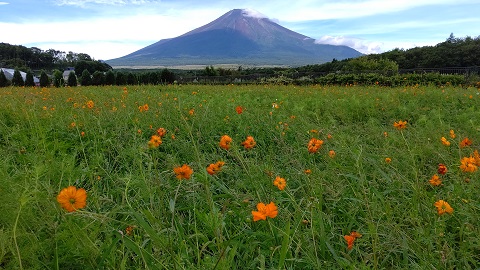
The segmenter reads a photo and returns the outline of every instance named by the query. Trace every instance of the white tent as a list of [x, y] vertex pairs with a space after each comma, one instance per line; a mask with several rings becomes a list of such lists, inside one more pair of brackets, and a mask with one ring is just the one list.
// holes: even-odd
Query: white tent
[[[0, 68], [0, 71], [4, 71], [3, 72], [8, 80], [12, 80], [13, 76], [15, 70], [14, 69]], [[26, 79], [26, 73], [21, 71], [20, 70], [21, 77], [22, 76], [24, 82]], [[34, 76], [34, 82], [35, 84], [39, 84], [39, 80], [38, 78]]]

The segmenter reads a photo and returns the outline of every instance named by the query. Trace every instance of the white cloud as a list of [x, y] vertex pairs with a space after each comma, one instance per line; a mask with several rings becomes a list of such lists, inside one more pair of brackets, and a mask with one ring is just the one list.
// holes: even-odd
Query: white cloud
[[[280, 18], [284, 21], [291, 22], [314, 20], [347, 19], [356, 18], [389, 13], [403, 11], [418, 7], [434, 5], [436, 6], [449, 5], [453, 4], [451, 0], [400, 0], [396, 1], [374, 0], [363, 0], [359, 1], [347, 0], [338, 0], [336, 1], [302, 1], [297, 1], [292, 6], [291, 2], [286, 2], [283, 5], [279, 3], [272, 6], [270, 2], [260, 3], [257, 2], [256, 8], [268, 14], [275, 14], [275, 16]], [[468, 3], [478, 3], [478, 0], [458, 0], [454, 3], [457, 5]]]
[[383, 43], [379, 42], [366, 41], [362, 39], [350, 37], [342, 36], [330, 36], [326, 35], [315, 41], [315, 43], [320, 44], [340, 45], [344, 45], [352, 48], [362, 53], [367, 54], [374, 54], [383, 52], [384, 50], [382, 49]]
[[155, 2], [156, 1], [142, 0], [56, 0], [54, 4], [61, 6], [67, 5], [65, 6], [74, 6], [83, 7], [89, 4], [114, 5], [123, 5], [132, 4], [137, 5], [146, 4], [151, 2]]
[[0, 5], [6, 5], [10, 3], [7, 2], [0, 2]]
[[241, 10], [243, 11], [242, 14], [247, 17], [251, 17], [259, 19], [265, 18], [269, 18], [267, 16], [253, 9], [248, 8]]
[[[141, 14], [129, 16], [60, 22], [37, 22], [31, 21], [27, 24], [13, 23], [0, 23], [2, 31], [3, 42], [14, 44], [38, 47], [44, 50], [52, 48], [57, 50], [81, 53], [86, 53], [95, 58], [105, 60], [120, 57], [142, 48], [162, 39], [176, 37], [181, 35], [211, 21], [216, 15], [215, 10], [200, 11], [196, 10], [187, 10], [166, 15], [149, 15]], [[45, 29], [49, 29], [49, 35], [45, 35]], [[101, 24], [101, 30], [97, 30]]]

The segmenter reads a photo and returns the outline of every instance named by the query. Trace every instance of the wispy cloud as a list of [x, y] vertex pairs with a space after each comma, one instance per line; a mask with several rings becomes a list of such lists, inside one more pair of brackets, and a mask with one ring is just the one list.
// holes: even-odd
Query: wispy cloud
[[82, 7], [86, 6], [90, 4], [105, 5], [119, 5], [121, 6], [131, 4], [136, 5], [140, 5], [149, 3], [153, 2], [157, 2], [158, 1], [144, 0], [56, 0], [55, 3], [56, 5], [65, 6], [75, 6]]
[[357, 38], [342, 36], [330, 36], [326, 35], [315, 41], [315, 43], [320, 44], [340, 45], [344, 45], [353, 48], [362, 53], [367, 54], [372, 54], [384, 52], [382, 51], [383, 43], [379, 42], [374, 42], [361, 39]]
[[0, 5], [6, 5], [10, 3], [7, 2], [0, 2]]

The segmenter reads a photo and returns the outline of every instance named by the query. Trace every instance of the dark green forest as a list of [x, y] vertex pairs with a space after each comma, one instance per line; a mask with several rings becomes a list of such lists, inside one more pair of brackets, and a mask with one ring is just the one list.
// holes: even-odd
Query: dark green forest
[[71, 51], [67, 53], [62, 51], [51, 49], [45, 51], [35, 47], [28, 48], [21, 45], [13, 45], [6, 43], [0, 43], [0, 67], [7, 68], [17, 69], [25, 72], [30, 71], [47, 70], [45, 71], [63, 70], [69, 67], [77, 67], [83, 71], [83, 69], [88, 69], [92, 73], [96, 71], [106, 71], [113, 68], [106, 63], [93, 59], [90, 55], [83, 53], [75, 53]]

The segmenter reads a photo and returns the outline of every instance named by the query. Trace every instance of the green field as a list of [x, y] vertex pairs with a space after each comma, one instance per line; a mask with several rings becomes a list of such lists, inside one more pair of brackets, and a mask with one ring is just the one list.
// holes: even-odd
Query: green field
[[[363, 87], [309, 86], [302, 87], [269, 85], [225, 86], [170, 85], [157, 86], [46, 88], [0, 88], [0, 269], [478, 269], [480, 265], [480, 173], [476, 169], [480, 162], [476, 150], [480, 148], [480, 91], [475, 88], [414, 86], [395, 88], [376, 86]], [[57, 202], [57, 195], [68, 186], [85, 189], [87, 195], [86, 207], [69, 212]], [[278, 213], [254, 222], [254, 214], [260, 202], [277, 205]], [[177, 179], [174, 169], [186, 164], [194, 171], [188, 179]], [[440, 215], [434, 204], [442, 199], [452, 207], [453, 212]], [[316, 153], [309, 153], [308, 145], [312, 137], [324, 141]], [[160, 127], [166, 130], [157, 146], [148, 143]], [[207, 165], [223, 161], [224, 166], [212, 176], [207, 171]], [[230, 149], [226, 150], [218, 145], [223, 134], [232, 138]], [[286, 187], [282, 191], [273, 184], [277, 176], [286, 179]], [[256, 143], [250, 150], [241, 145], [251, 135]], [[435, 175], [443, 182], [436, 187], [429, 182]], [[402, 130], [393, 126], [400, 121], [408, 122]], [[447, 172], [439, 170], [439, 164], [445, 164]]]

